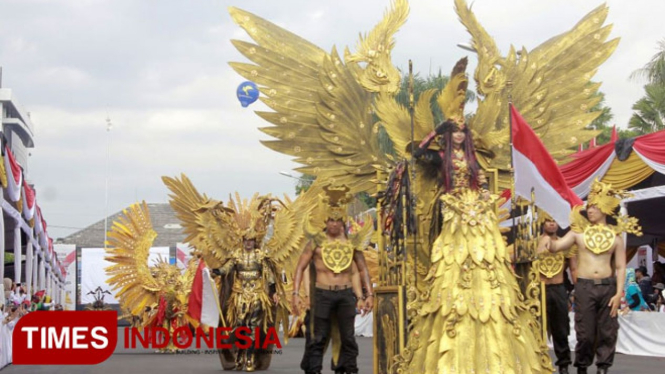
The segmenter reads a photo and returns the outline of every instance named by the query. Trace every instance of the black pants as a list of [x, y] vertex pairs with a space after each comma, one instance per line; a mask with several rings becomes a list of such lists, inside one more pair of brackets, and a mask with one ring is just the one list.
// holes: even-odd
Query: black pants
[[330, 335], [332, 317], [336, 316], [339, 327], [341, 339], [341, 351], [337, 365], [333, 365], [332, 370], [339, 372], [354, 373], [358, 372], [357, 362], [358, 348], [355, 338], [355, 331], [354, 324], [356, 312], [356, 299], [352, 289], [348, 289], [336, 291], [317, 289], [315, 297], [314, 314], [309, 316], [314, 318], [314, 337], [308, 330], [305, 353], [300, 367], [307, 373], [311, 372], [315, 373], [321, 371], [325, 347]]
[[609, 316], [612, 309], [608, 306], [611, 298], [616, 294], [616, 278], [608, 278], [600, 280], [594, 280], [578, 278], [575, 294], [575, 327], [577, 338], [577, 344], [575, 350], [575, 366], [582, 368], [590, 366], [593, 362], [595, 347], [596, 361], [596, 367], [610, 367], [613, 363], [618, 335], [618, 318]]
[[568, 298], [565, 285], [562, 283], [560, 284], [554, 284], [546, 285], [546, 305], [548, 330], [552, 337], [555, 352], [557, 359], [555, 365], [561, 367], [571, 365], [571, 353], [568, 341], [570, 329], [570, 324], [568, 312]]

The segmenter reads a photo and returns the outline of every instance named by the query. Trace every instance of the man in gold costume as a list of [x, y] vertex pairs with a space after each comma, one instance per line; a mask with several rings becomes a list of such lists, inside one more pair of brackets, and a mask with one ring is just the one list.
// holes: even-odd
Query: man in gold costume
[[[572, 363], [568, 338], [570, 327], [568, 311], [568, 295], [564, 280], [567, 268], [569, 268], [575, 284], [577, 268], [575, 254], [570, 251], [566, 255], [562, 252], [554, 254], [541, 254], [537, 267], [540, 274], [541, 281], [545, 284], [547, 328], [552, 337], [555, 354], [557, 358], [555, 365], [559, 367], [559, 374], [568, 374], [568, 366]], [[559, 227], [556, 221], [542, 210], [539, 214], [539, 219], [542, 223], [543, 233], [539, 241], [549, 240], [554, 241], [559, 239], [557, 232]]]
[[539, 251], [543, 253], [546, 249], [554, 253], [566, 250], [577, 244], [578, 249], [577, 258], [578, 262], [577, 281], [575, 293], [575, 326], [577, 341], [575, 352], [575, 365], [578, 373], [587, 373], [587, 367], [593, 363], [594, 349], [596, 354], [596, 364], [599, 374], [606, 374], [613, 363], [618, 333], [618, 324], [617, 315], [623, 293], [626, 270], [626, 253], [625, 244], [621, 236], [622, 231], [639, 233], [639, 229], [633, 219], [619, 219], [616, 227], [607, 224], [607, 216], [615, 214], [621, 198], [630, 196], [623, 191], [613, 190], [610, 184], [602, 183], [596, 180], [591, 187], [587, 203], [588, 222], [580, 213], [580, 208], [576, 207], [571, 214], [572, 230], [561, 239], [554, 241], [547, 237], [540, 242]]
[[[357, 247], [355, 241], [347, 236], [346, 223], [348, 219], [346, 211], [350, 196], [346, 187], [329, 187], [324, 188], [326, 195], [320, 210], [324, 210], [324, 215], [318, 220], [325, 222], [325, 230], [309, 230], [310, 240], [299, 260], [295, 273], [294, 287], [291, 304], [293, 313], [299, 316], [299, 290], [305, 269], [310, 263], [314, 270], [310, 283], [314, 288], [314, 292], [310, 292], [310, 322], [307, 328], [307, 345], [301, 367], [307, 374], [321, 373], [324, 351], [334, 328], [338, 327], [341, 340], [341, 350], [337, 361], [332, 368], [337, 374], [358, 372], [357, 362], [358, 348], [355, 338], [354, 323], [357, 307], [364, 314], [372, 310], [374, 293], [368, 270], [361, 248]], [[353, 292], [352, 270], [354, 262], [358, 268], [364, 293], [358, 295]]]
[[255, 207], [258, 212], [252, 212], [250, 220], [235, 220], [240, 224], [238, 228], [242, 241], [242, 249], [232, 253], [221, 266], [213, 272], [222, 276], [222, 283], [220, 299], [225, 319], [229, 327], [237, 328], [245, 327], [250, 329], [248, 336], [252, 338], [252, 344], [246, 349], [239, 349], [235, 354], [235, 361], [231, 351], [223, 351], [221, 357], [224, 369], [244, 370], [249, 372], [268, 369], [271, 352], [264, 350], [257, 352], [254, 343], [255, 329], [258, 328], [262, 331], [260, 344], [263, 344], [268, 327], [273, 326], [276, 309], [279, 299], [277, 291], [278, 287], [278, 276], [275, 264], [261, 247], [267, 230], [270, 211], [270, 201], [266, 200]]
[[[254, 235], [246, 235], [243, 239], [243, 251], [236, 256], [229, 259], [217, 272], [222, 275], [224, 284], [221, 298], [225, 312], [225, 319], [230, 322], [235, 321], [233, 328], [246, 327], [250, 329], [249, 337], [254, 337], [255, 328], [260, 328], [264, 333], [272, 324], [274, 312], [274, 305], [280, 301], [276, 290], [276, 276], [273, 266], [264, 255], [258, 245], [260, 238]], [[257, 369], [257, 362], [254, 341], [249, 348], [237, 351], [234, 369], [251, 372]], [[270, 352], [262, 352], [261, 356], [268, 356]], [[260, 368], [264, 369], [268, 367], [261, 364]]]

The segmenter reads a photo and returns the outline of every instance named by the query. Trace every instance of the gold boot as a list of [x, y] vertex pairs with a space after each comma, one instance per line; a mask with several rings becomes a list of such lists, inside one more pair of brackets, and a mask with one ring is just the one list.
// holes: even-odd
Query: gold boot
[[256, 367], [255, 369], [254, 355], [253, 353], [249, 353], [248, 355], [247, 353], [247, 357], [245, 369], [246, 372], [251, 372], [255, 371]]
[[235, 370], [242, 370], [245, 368], [246, 360], [246, 350], [242, 350], [237, 353]]

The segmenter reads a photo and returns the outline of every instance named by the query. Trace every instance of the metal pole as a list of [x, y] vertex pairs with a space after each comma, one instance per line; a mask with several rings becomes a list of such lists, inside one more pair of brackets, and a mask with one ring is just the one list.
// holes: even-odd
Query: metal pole
[[108, 218], [109, 214], [108, 210], [109, 200], [109, 195], [108, 190], [110, 170], [110, 160], [111, 138], [111, 134], [112, 124], [110, 119], [107, 115], [106, 123], [107, 121], [107, 126], [106, 130], [108, 135], [107, 138], [107, 151], [106, 170], [105, 193], [105, 207], [104, 230], [104, 249], [106, 249], [107, 245]]

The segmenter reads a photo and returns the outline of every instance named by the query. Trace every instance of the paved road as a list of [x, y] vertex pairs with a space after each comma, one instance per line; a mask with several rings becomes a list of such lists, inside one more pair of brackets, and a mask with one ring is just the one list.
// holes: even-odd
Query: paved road
[[[68, 374], [112, 374], [135, 373], [162, 374], [176, 373], [180, 374], [187, 373], [206, 374], [211, 373], [222, 373], [221, 366], [217, 355], [207, 354], [161, 354], [148, 351], [129, 351], [119, 347], [114, 355], [104, 363], [94, 366], [9, 366], [1, 370], [1, 374], [28, 373], [40, 374], [45, 373]], [[625, 374], [639, 374], [664, 372], [665, 358], [657, 358], [621, 355], [617, 355], [611, 372]], [[299, 365], [304, 347], [304, 339], [292, 339], [287, 346], [283, 347], [282, 354], [278, 354], [273, 357], [270, 370], [262, 372], [267, 374], [278, 373], [300, 373]], [[358, 338], [360, 353], [359, 362], [360, 374], [373, 374], [373, 346], [371, 338]], [[122, 342], [122, 331], [119, 331], [119, 342]], [[328, 365], [330, 359], [328, 355], [324, 362]], [[589, 373], [594, 374], [596, 369], [592, 367]], [[323, 373], [333, 373], [329, 369]], [[324, 365], [324, 369], [330, 368]]]

